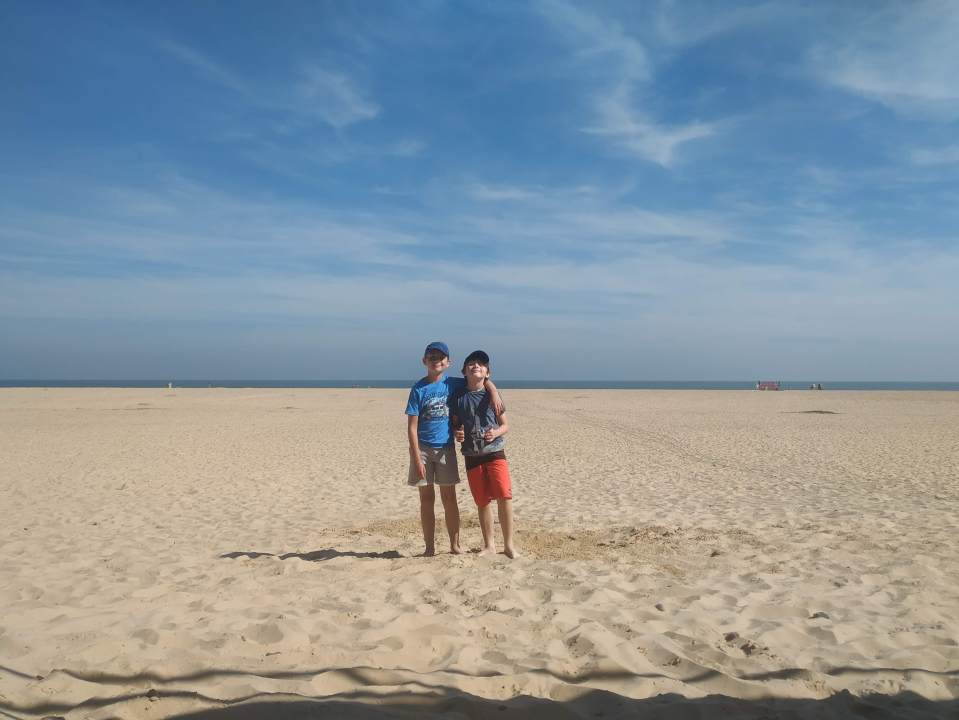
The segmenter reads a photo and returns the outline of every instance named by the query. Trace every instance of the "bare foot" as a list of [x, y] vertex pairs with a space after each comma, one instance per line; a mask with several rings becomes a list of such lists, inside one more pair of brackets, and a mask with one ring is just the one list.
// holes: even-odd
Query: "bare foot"
[[427, 547], [421, 556], [424, 557], [430, 557], [435, 556], [435, 548], [433, 547]]
[[520, 553], [514, 548], [510, 546], [504, 547], [504, 555], [511, 559], [514, 559], [520, 556]]
[[462, 554], [462, 550], [460, 546], [456, 545], [457, 546], [451, 546], [450, 553], [456, 555]]
[[496, 553], [496, 549], [495, 546], [488, 546], [481, 548], [478, 552], [479, 555], [492, 555]]

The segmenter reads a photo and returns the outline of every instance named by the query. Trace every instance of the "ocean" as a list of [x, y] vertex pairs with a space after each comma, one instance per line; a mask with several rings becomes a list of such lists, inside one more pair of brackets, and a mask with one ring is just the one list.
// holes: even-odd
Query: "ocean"
[[[0, 387], [105, 388], [147, 388], [166, 387], [171, 381], [174, 387], [193, 388], [409, 388], [416, 378], [400, 380], [249, 380], [195, 379], [186, 380], [128, 379], [119, 380], [97, 379], [70, 380], [60, 379], [24, 379], [0, 380]], [[713, 381], [709, 380], [649, 381], [595, 381], [509, 380], [496, 378], [497, 385], [503, 389], [568, 389], [591, 390], [607, 389], [628, 390], [742, 390], [755, 388], [757, 381]], [[821, 384], [823, 390], [864, 390], [959, 391], [959, 382], [941, 381], [903, 381], [787, 380], [779, 382], [782, 390], [806, 390], [815, 383]]]

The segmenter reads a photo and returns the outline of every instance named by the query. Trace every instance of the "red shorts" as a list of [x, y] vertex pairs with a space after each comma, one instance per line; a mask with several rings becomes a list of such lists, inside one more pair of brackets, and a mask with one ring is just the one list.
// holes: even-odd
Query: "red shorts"
[[496, 459], [479, 465], [467, 471], [468, 483], [477, 507], [485, 507], [493, 499], [512, 499], [511, 482], [508, 463], [505, 459]]

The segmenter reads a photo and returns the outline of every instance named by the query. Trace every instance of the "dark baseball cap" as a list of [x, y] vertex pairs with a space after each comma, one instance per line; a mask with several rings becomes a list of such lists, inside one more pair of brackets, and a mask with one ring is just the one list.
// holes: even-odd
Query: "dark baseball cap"
[[431, 350], [435, 350], [441, 352], [448, 357], [450, 356], [449, 349], [446, 343], [439, 341], [435, 341], [428, 344], [424, 352], [424, 358]]
[[464, 361], [464, 367], [473, 360], [478, 361], [487, 366], [490, 364], [490, 357], [484, 350], [475, 350], [468, 355]]

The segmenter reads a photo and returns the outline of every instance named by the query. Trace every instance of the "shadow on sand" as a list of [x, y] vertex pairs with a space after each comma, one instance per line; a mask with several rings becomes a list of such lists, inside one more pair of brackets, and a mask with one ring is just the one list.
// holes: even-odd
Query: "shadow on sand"
[[[256, 673], [225, 669], [210, 669], [171, 678], [148, 672], [131, 676], [59, 669], [42, 678], [0, 666], [0, 672], [32, 681], [63, 675], [89, 683], [142, 687], [135, 692], [88, 698], [78, 703], [52, 700], [30, 705], [14, 703], [0, 695], [0, 717], [61, 717], [61, 713], [81, 713], [147, 701], [151, 717], [187, 720], [314, 720], [318, 719], [375, 720], [434, 717], [476, 720], [519, 718], [538, 720], [575, 720], [643, 718], [667, 720], [693, 718], [704, 720], [743, 718], [750, 720], [796, 720], [853, 718], [875, 720], [954, 720], [959, 717], [959, 699], [931, 701], [915, 693], [853, 695], [845, 690], [823, 699], [799, 699], [768, 697], [748, 699], [717, 695], [691, 699], [674, 693], [638, 699], [580, 685], [585, 681], [653, 679], [668, 676], [599, 672], [568, 679], [573, 683], [554, 687], [552, 699], [522, 695], [495, 701], [454, 688], [430, 683], [430, 674], [412, 676], [408, 673], [376, 668], [336, 668]], [[308, 680], [328, 672], [336, 674], [340, 680], [359, 689], [317, 698], [279, 692], [261, 692], [227, 702], [190, 688], [191, 681], [208, 681], [207, 689], [230, 677]], [[504, 691], [509, 678], [496, 673], [475, 675], [449, 670], [443, 674], [495, 681], [502, 677]], [[174, 701], [174, 707], [182, 708], [184, 700], [209, 708], [173, 715], [164, 701]], [[748, 676], [752, 681], [806, 673], [801, 668]], [[957, 671], [936, 673], [915, 669], [935, 677], [954, 690]], [[861, 675], [888, 673], [888, 669], [835, 668], [836, 674], [850, 672]], [[691, 685], [713, 674], [708, 672], [701, 677], [685, 678]], [[540, 671], [559, 680], [564, 676]], [[162, 687], [176, 682], [181, 688]], [[396, 690], [399, 685], [410, 690]]]
[[416, 718], [439, 718], [479, 720], [595, 720], [623, 720], [630, 718], [653, 720], [698, 719], [793, 720], [854, 718], [876, 720], [953, 720], [959, 716], [959, 700], [933, 702], [914, 694], [855, 696], [845, 691], [825, 699], [775, 699], [747, 700], [718, 695], [692, 699], [675, 694], [665, 694], [645, 699], [633, 699], [603, 690], [585, 690], [572, 699], [564, 701], [521, 696], [505, 700], [490, 700], [450, 689], [429, 694], [352, 692], [325, 699], [253, 701], [218, 709], [211, 709], [174, 716], [173, 720], [412, 720]]
[[382, 552], [366, 552], [342, 551], [331, 547], [314, 551], [302, 553], [292, 553], [276, 554], [267, 552], [249, 551], [235, 551], [222, 554], [220, 558], [234, 559], [242, 557], [253, 559], [261, 557], [277, 557], [282, 560], [296, 558], [307, 561], [318, 562], [340, 557], [368, 558], [379, 559], [397, 559], [403, 557], [398, 551], [394, 550]]

